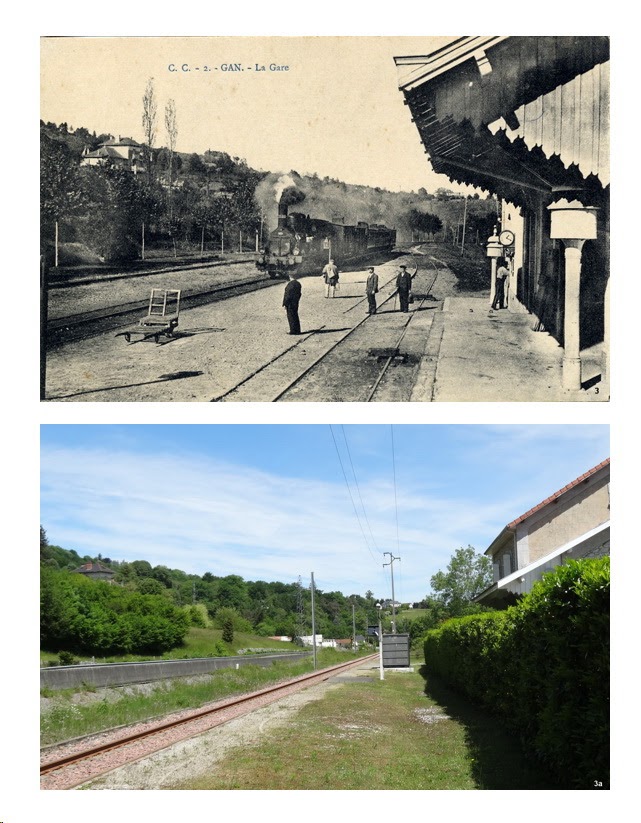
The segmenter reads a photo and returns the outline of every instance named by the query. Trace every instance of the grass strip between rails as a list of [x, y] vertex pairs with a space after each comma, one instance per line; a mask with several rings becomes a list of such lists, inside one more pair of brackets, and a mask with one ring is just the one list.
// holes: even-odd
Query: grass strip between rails
[[162, 788], [189, 790], [445, 790], [554, 788], [524, 756], [514, 738], [501, 731], [495, 720], [441, 689], [437, 701], [420, 673], [387, 672], [382, 682], [375, 671], [366, 683], [362, 677], [328, 690], [322, 699], [308, 703], [285, 722], [272, 728], [252, 745], [232, 749], [206, 773], [188, 782]]
[[[206, 703], [257, 690], [280, 681], [313, 671], [312, 657], [306, 660], [273, 663], [270, 667], [245, 665], [238, 669], [221, 669], [189, 683], [187, 678], [148, 684], [99, 690], [68, 690], [54, 693], [53, 707], [41, 713], [41, 745], [49, 745], [73, 738], [167, 714], [174, 711], [200, 707]], [[328, 649], [318, 652], [318, 669], [347, 661], [356, 656]], [[81, 698], [84, 693], [86, 702]]]

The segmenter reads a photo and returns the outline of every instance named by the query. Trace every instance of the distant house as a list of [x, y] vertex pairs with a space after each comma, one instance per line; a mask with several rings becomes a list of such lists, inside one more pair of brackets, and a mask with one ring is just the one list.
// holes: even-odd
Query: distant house
[[337, 644], [336, 639], [323, 639], [323, 634], [315, 634], [317, 635], [301, 636], [297, 636], [294, 641], [297, 645], [302, 645], [306, 647], [310, 647], [314, 645], [319, 648], [335, 648]]
[[610, 555], [610, 460], [606, 459], [505, 526], [485, 552], [493, 561], [493, 584], [474, 598], [477, 603], [501, 608], [513, 604], [522, 596], [528, 593], [545, 572], [571, 559]]
[[98, 561], [94, 561], [83, 564], [73, 572], [78, 573], [95, 580], [105, 580], [111, 583], [116, 573]]
[[95, 151], [89, 151], [88, 146], [84, 149], [81, 159], [80, 165], [99, 166], [109, 162], [127, 167], [135, 174], [144, 171], [144, 150], [143, 146], [130, 138], [124, 137], [120, 137], [103, 142]]
[[352, 638], [346, 638], [344, 639], [339, 639], [335, 640], [336, 648], [352, 648]]

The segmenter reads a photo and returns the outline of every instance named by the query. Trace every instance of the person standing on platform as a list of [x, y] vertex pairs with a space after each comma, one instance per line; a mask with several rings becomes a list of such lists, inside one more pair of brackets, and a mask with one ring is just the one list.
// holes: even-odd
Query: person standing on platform
[[289, 334], [293, 335], [297, 335], [301, 334], [300, 322], [298, 311], [302, 290], [301, 283], [290, 275], [290, 279], [285, 288], [283, 300], [283, 306], [286, 310], [287, 317], [289, 325]]
[[329, 263], [324, 266], [322, 273], [325, 284], [325, 297], [329, 298], [331, 289], [331, 296], [334, 297], [336, 288], [339, 280], [339, 271], [335, 263], [334, 259], [330, 259]]
[[409, 306], [412, 281], [412, 276], [407, 270], [407, 266], [402, 264], [396, 280], [396, 285], [398, 292], [401, 312], [409, 312]]
[[492, 305], [492, 309], [501, 309], [506, 308], [505, 304], [505, 286], [509, 272], [507, 266], [507, 261], [502, 257], [497, 258], [497, 266], [495, 292], [495, 296]]
[[368, 276], [366, 282], [366, 292], [368, 303], [368, 313], [371, 315], [377, 313], [376, 294], [379, 289], [379, 285], [378, 276], [375, 272], [374, 268], [370, 267], [368, 270]]

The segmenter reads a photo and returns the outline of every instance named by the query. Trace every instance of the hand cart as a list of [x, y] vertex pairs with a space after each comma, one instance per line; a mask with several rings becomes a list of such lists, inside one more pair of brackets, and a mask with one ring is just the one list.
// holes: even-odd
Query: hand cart
[[138, 325], [119, 331], [115, 336], [124, 336], [126, 341], [130, 343], [133, 336], [139, 336], [141, 340], [153, 338], [157, 344], [161, 335], [171, 338], [178, 324], [180, 305], [181, 290], [152, 288], [147, 315], [140, 319]]

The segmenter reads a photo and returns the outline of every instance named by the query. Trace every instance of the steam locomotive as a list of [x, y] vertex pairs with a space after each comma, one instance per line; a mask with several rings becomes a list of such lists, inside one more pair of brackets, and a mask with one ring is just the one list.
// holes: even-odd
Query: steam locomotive
[[286, 277], [290, 274], [299, 275], [310, 273], [319, 273], [330, 258], [335, 259], [339, 264], [366, 256], [372, 253], [394, 249], [396, 242], [396, 231], [379, 224], [368, 224], [360, 221], [355, 225], [346, 225], [312, 218], [301, 213], [288, 213], [287, 206], [280, 202], [278, 209], [278, 226], [269, 236], [268, 244], [257, 257], [256, 266], [261, 271], [267, 272], [271, 278]]

